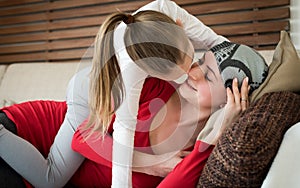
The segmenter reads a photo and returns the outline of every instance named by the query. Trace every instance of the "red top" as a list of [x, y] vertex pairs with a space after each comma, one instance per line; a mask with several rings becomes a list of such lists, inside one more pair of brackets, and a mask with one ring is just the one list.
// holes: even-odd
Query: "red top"
[[[46, 159], [50, 150], [50, 148], [54, 141], [54, 139], [62, 123], [63, 123], [67, 108], [66, 102], [46, 101], [38, 100], [36, 101], [25, 102], [0, 109], [2, 111], [6, 114], [8, 118], [14, 122], [16, 126], [18, 136], [26, 140], [36, 147]], [[25, 179], [24, 180], [26, 187], [33, 187]]]
[[36, 147], [41, 153], [45, 157], [47, 157], [51, 146], [58, 131], [64, 119], [66, 113], [67, 107], [66, 102], [46, 101], [38, 100], [40, 101], [34, 101], [26, 102], [11, 106], [1, 109], [7, 116], [11, 120], [15, 123], [17, 130], [17, 135], [28, 141]]

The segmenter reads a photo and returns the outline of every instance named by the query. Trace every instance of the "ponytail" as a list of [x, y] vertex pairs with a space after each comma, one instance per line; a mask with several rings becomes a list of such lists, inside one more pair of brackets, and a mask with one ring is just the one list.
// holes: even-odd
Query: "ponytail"
[[120, 13], [116, 13], [107, 18], [100, 28], [95, 40], [94, 54], [92, 62], [92, 67], [90, 75], [89, 103], [90, 109], [90, 117], [88, 122], [85, 128], [92, 128], [91, 134], [96, 131], [106, 134], [108, 128], [111, 121], [112, 116], [114, 112], [120, 105], [123, 99], [124, 91], [123, 82], [119, 65], [115, 55], [115, 52], [113, 42], [113, 38], [114, 30], [118, 23], [123, 20], [127, 18], [127, 15]]
[[[124, 41], [128, 55], [143, 71], [156, 72], [165, 75], [169, 73], [172, 68], [181, 63], [184, 51], [179, 49], [186, 49], [190, 43], [183, 29], [177, 26], [175, 22], [169, 17], [162, 13], [149, 10], [147, 11], [141, 11], [133, 16], [122, 13], [117, 13], [113, 14], [106, 19], [100, 28], [95, 40], [95, 44], [94, 54], [92, 62], [92, 69], [90, 75], [89, 103], [90, 109], [90, 118], [86, 126], [87, 129], [92, 128], [88, 137], [94, 132], [106, 133], [114, 113], [122, 103], [124, 95], [124, 86], [119, 64], [115, 55], [114, 42], [114, 30], [122, 20], [127, 26], [124, 36]], [[161, 59], [166, 60], [162, 63]]]

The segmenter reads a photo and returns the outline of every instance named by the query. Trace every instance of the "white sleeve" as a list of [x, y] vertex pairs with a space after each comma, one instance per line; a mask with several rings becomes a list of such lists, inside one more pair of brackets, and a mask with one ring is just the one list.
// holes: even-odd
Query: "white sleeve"
[[228, 39], [220, 35], [218, 35], [210, 28], [204, 24], [197, 18], [191, 14], [190, 14], [184, 9], [179, 6], [174, 2], [169, 0], [157, 0], [155, 1], [150, 3], [137, 10], [137, 12], [143, 10], [155, 10], [163, 13], [167, 15], [173, 19], [175, 22], [178, 18], [183, 23], [183, 27], [188, 37], [189, 37], [193, 44], [196, 49], [208, 49], [212, 47], [225, 41], [228, 41]]
[[114, 32], [114, 44], [115, 54], [118, 60], [124, 85], [125, 95], [123, 102], [120, 106], [116, 111], [116, 117], [113, 126], [114, 131], [113, 134], [113, 144], [112, 167], [112, 187], [118, 187], [122, 188], [127, 187], [132, 187], [132, 162], [133, 158], [134, 138], [137, 120], [137, 116], [139, 105], [139, 101], [142, 88], [145, 80], [148, 75], [135, 64], [132, 60], [127, 53], [125, 46], [124, 40], [124, 36], [125, 30], [127, 26], [123, 23], [121, 23]]
[[50, 149], [47, 159], [45, 159], [37, 149], [25, 140], [13, 134], [0, 125], [0, 155], [6, 162], [35, 187], [63, 187], [69, 180], [84, 160], [84, 157], [72, 150], [71, 145], [73, 135], [78, 126], [88, 117], [89, 112], [87, 104], [88, 84], [88, 76], [87, 78], [88, 69], [87, 69], [80, 72], [73, 77], [69, 83], [67, 98], [68, 109], [63, 123], [60, 128]]
[[113, 158], [112, 181], [112, 187], [118, 187], [122, 188], [127, 187], [132, 187], [131, 183], [132, 173], [132, 165], [134, 145], [134, 138], [137, 120], [137, 115], [138, 111], [140, 94], [143, 87], [144, 81], [147, 75], [142, 71], [136, 66], [130, 66], [122, 71], [122, 77], [123, 75], [126, 97], [116, 112], [116, 116], [115, 121], [113, 125], [114, 129], [113, 138]]

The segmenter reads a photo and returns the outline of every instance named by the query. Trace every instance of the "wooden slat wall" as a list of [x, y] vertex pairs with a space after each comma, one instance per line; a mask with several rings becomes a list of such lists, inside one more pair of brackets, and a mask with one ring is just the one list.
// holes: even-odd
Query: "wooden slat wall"
[[[80, 60], [88, 48], [92, 45], [95, 35], [106, 16], [118, 9], [125, 12], [132, 12], [151, 1], [149, 0], [143, 0], [139, 1], [135, 0], [128, 1], [122, 0], [13, 0], [2, 0], [0, 3], [0, 64], [20, 62], [50, 62], [61, 61]], [[289, 31], [289, 20], [290, 16], [289, 9], [290, 0], [184, 0], [175, 0], [179, 5], [211, 27], [216, 32], [227, 37], [232, 41], [249, 45], [257, 49], [274, 49], [279, 40], [280, 29]], [[86, 55], [87, 58], [92, 55]]]

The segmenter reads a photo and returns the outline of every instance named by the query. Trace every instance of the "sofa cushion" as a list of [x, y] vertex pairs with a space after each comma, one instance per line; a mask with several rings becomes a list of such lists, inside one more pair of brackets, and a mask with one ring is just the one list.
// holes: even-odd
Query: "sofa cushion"
[[300, 188], [300, 183], [299, 179], [300, 175], [300, 162], [299, 158], [300, 154], [300, 150], [295, 148], [300, 142], [300, 122], [288, 129], [285, 134], [279, 149], [270, 169], [266, 178], [263, 183], [262, 188], [284, 187], [291, 188]]
[[237, 121], [227, 128], [215, 147], [206, 164], [199, 180], [199, 187], [260, 187], [262, 184], [269, 170], [271, 164], [277, 152], [286, 130], [300, 120], [300, 95], [290, 92], [283, 92], [269, 93], [265, 94], [248, 108]]
[[258, 53], [262, 55], [264, 58], [267, 64], [270, 65], [271, 64], [274, 53], [274, 50], [258, 50]]
[[8, 65], [0, 65], [0, 85], [2, 80], [2, 79], [5, 73], [7, 66]]
[[3, 78], [0, 87], [0, 103], [5, 103], [2, 101], [8, 101], [8, 103], [14, 102], [18, 103], [30, 100], [39, 100], [37, 99], [46, 100], [65, 100], [67, 85], [71, 77], [80, 69], [86, 65], [82, 63], [72, 62], [65, 62], [63, 63], [20, 63], [9, 65]]
[[294, 92], [300, 91], [300, 73], [299, 75], [300, 69], [300, 60], [296, 50], [291, 41], [286, 31], [281, 31], [281, 38], [274, 52], [273, 60], [269, 67], [269, 71], [268, 75], [266, 79], [258, 89], [253, 92], [250, 98], [251, 101], [254, 101], [260, 98], [264, 94], [269, 92], [286, 91], [296, 91]]

